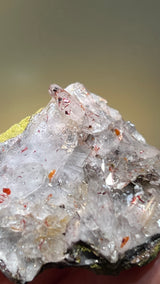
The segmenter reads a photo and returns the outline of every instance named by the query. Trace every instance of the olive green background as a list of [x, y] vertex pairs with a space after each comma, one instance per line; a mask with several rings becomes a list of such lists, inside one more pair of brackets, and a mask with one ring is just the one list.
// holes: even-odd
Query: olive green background
[[50, 83], [56, 83], [63, 87], [75, 81], [80, 81], [90, 90], [106, 98], [111, 106], [118, 109], [126, 120], [132, 121], [140, 132], [144, 135], [148, 142], [160, 148], [160, 114], [159, 110], [160, 106], [160, 1], [150, 0], [78, 0], [0, 0], [0, 133], [10, 126], [48, 103], [49, 99], [48, 90]]

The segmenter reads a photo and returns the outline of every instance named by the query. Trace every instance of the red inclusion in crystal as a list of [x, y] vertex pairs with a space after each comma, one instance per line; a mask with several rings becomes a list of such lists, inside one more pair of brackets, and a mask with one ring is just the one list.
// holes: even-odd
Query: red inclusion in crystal
[[127, 236], [123, 238], [121, 243], [121, 247], [122, 249], [127, 242], [128, 242], [129, 238], [129, 236]]
[[3, 203], [4, 201], [7, 196], [6, 194], [0, 194], [0, 203]]
[[3, 192], [7, 194], [8, 195], [12, 194], [11, 193], [11, 190], [8, 188], [3, 188]]
[[21, 153], [26, 152], [24, 151], [28, 150], [28, 147], [25, 147], [25, 148], [21, 150]]

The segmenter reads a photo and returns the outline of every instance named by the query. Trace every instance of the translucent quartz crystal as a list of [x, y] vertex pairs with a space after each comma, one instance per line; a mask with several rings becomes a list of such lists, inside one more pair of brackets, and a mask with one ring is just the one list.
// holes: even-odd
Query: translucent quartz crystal
[[[86, 90], [82, 84], [74, 83], [63, 89], [56, 85], [51, 85], [49, 89], [52, 98], [48, 105], [30, 119], [26, 129], [19, 135], [0, 144], [0, 268], [9, 278], [24, 283], [33, 279], [41, 269], [43, 265], [49, 263], [65, 265], [70, 264], [96, 268], [96, 265], [103, 266], [102, 274], [108, 264], [116, 270], [118, 263], [129, 257], [127, 268], [135, 264], [142, 265], [142, 259], [146, 262], [152, 258], [159, 244], [160, 232], [160, 151], [146, 144], [145, 140], [136, 130], [133, 124], [124, 121], [118, 111], [109, 107], [104, 99]], [[92, 252], [92, 256], [82, 255], [85, 250]], [[140, 248], [144, 248], [143, 255], [136, 255]]]

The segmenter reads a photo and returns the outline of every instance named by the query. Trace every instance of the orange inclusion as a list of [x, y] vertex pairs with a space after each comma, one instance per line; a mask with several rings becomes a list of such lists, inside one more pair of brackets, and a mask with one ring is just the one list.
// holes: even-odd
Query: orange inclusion
[[3, 188], [3, 192], [7, 194], [8, 195], [12, 194], [11, 193], [11, 190], [8, 188]]
[[116, 135], [119, 136], [120, 135], [120, 131], [118, 129], [114, 129]]
[[85, 110], [84, 106], [82, 104], [80, 105], [83, 110]]
[[55, 169], [51, 171], [48, 175], [48, 176], [50, 183], [56, 171]]
[[51, 199], [53, 195], [51, 194], [49, 194], [47, 198], [48, 202], [50, 199], [50, 197]]
[[127, 236], [123, 238], [121, 243], [121, 247], [122, 249], [127, 242], [128, 242], [129, 238], [129, 236]]

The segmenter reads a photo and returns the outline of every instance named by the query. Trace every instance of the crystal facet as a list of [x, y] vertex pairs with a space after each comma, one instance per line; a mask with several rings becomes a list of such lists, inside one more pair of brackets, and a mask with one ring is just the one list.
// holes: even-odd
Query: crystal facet
[[28, 124], [24, 131], [12, 138], [0, 143], [0, 268], [9, 278], [24, 283], [32, 280], [39, 272], [44, 264], [51, 263], [55, 265], [70, 265], [88, 267], [103, 273], [117, 273], [123, 268], [128, 268], [134, 265], [142, 265], [153, 259], [157, 255], [160, 245], [160, 151], [146, 143], [144, 138], [137, 131], [132, 123], [124, 121], [118, 111], [109, 107], [104, 99], [90, 92], [80, 83], [74, 83], [63, 89], [57, 85], [50, 85], [49, 92], [52, 98], [48, 105], [29, 119]]

